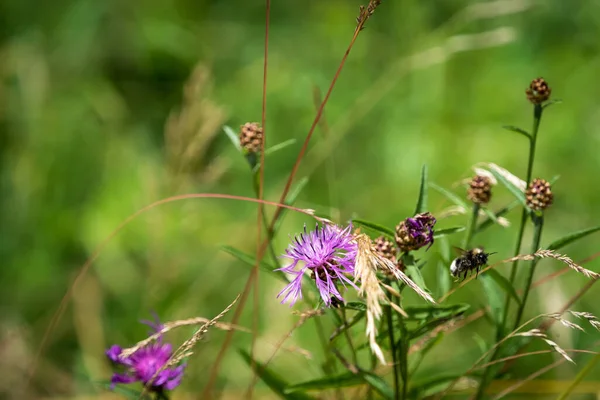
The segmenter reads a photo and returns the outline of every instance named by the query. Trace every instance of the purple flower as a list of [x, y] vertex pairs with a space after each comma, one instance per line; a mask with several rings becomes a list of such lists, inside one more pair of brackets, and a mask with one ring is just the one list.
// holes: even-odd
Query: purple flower
[[[165, 390], [171, 390], [178, 386], [181, 382], [185, 365], [180, 365], [176, 367], [170, 367], [162, 369], [170, 359], [173, 353], [171, 344], [163, 344], [160, 336], [157, 341], [140, 348], [132, 354], [125, 356], [122, 355], [123, 350], [120, 346], [116, 345], [111, 346], [106, 352], [107, 357], [116, 365], [120, 366], [125, 369], [123, 373], [114, 373], [111, 379], [111, 390], [118, 383], [128, 384], [140, 381], [144, 386], [148, 386], [150, 390], [158, 392]], [[152, 323], [144, 322], [149, 325], [158, 333], [162, 326], [160, 323]]]
[[[291, 264], [279, 269], [293, 276], [293, 280], [279, 293], [277, 297], [283, 296], [282, 304], [289, 300], [291, 306], [300, 298], [302, 298], [301, 287], [302, 281], [305, 271], [310, 270], [312, 280], [313, 278], [324, 302], [329, 307], [332, 303], [332, 298], [336, 298], [343, 302], [343, 298], [336, 287], [339, 280], [345, 287], [344, 282], [356, 288], [353, 282], [344, 275], [353, 274], [357, 248], [351, 233], [352, 226], [342, 229], [337, 226], [324, 225], [320, 228], [317, 223], [316, 229], [308, 233], [304, 226], [304, 233], [297, 236], [287, 249], [284, 257], [292, 260]], [[303, 263], [300, 269], [296, 268], [299, 263]]]
[[425, 246], [431, 247], [434, 241], [434, 230], [433, 230], [436, 220], [430, 213], [426, 212], [426, 213], [417, 214], [412, 218], [408, 218], [401, 222], [396, 228], [396, 234], [395, 236], [396, 242], [401, 251], [406, 252], [419, 249]]

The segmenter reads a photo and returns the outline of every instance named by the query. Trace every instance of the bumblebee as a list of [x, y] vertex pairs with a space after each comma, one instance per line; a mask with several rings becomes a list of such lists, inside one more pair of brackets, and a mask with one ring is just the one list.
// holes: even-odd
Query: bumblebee
[[464, 280], [471, 271], [476, 271], [476, 279], [481, 267], [487, 265], [489, 255], [496, 253], [487, 253], [481, 248], [476, 248], [469, 250], [465, 250], [457, 248], [455, 249], [461, 253], [456, 259], [454, 259], [450, 267], [450, 272], [453, 277], [458, 278], [462, 276]]

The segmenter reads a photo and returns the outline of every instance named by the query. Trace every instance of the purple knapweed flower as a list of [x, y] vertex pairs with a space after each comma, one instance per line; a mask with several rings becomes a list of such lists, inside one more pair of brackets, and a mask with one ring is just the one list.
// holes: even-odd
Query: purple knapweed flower
[[[290, 307], [300, 298], [302, 298], [301, 287], [303, 276], [307, 270], [311, 270], [311, 278], [315, 280], [316, 285], [324, 302], [328, 306], [332, 305], [332, 298], [335, 304], [344, 301], [336, 286], [339, 281], [345, 286], [344, 282], [356, 288], [353, 282], [344, 275], [348, 274], [353, 275], [357, 249], [357, 245], [354, 241], [350, 226], [344, 229], [337, 226], [326, 225], [319, 227], [317, 223], [316, 230], [307, 233], [305, 225], [304, 233], [297, 236], [289, 246], [284, 257], [292, 260], [291, 264], [279, 269], [294, 276], [293, 280], [279, 293], [277, 297], [283, 296], [282, 304], [290, 299]], [[297, 269], [298, 263], [302, 263], [301, 268]]]
[[[140, 348], [130, 355], [122, 356], [123, 350], [120, 346], [116, 345], [111, 346], [106, 352], [107, 357], [115, 364], [124, 368], [124, 373], [114, 373], [111, 379], [111, 390], [119, 383], [127, 384], [136, 382], [140, 382], [151, 391], [160, 392], [167, 390], [172, 390], [180, 384], [183, 376], [185, 365], [181, 365], [162, 369], [170, 359], [173, 353], [171, 344], [168, 343], [162, 344], [162, 337], [159, 337], [156, 341]], [[152, 327], [155, 332], [159, 332], [162, 328], [161, 323], [154, 323], [146, 321], [141, 321]]]
[[434, 230], [433, 230], [436, 220], [429, 212], [418, 214], [411, 218], [407, 218], [396, 227], [395, 239], [398, 246], [401, 251], [406, 252], [419, 249], [425, 246], [431, 247], [434, 241]]

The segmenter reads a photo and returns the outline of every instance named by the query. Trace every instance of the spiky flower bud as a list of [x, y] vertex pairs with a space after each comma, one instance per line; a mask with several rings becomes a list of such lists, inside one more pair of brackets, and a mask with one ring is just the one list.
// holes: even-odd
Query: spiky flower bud
[[[373, 246], [375, 251], [385, 258], [389, 260], [396, 265], [399, 269], [403, 271], [404, 267], [402, 263], [396, 259], [397, 253], [397, 249], [394, 243], [383, 236], [381, 236], [373, 241]], [[390, 277], [394, 277], [393, 272], [386, 268], [382, 268], [382, 272]]]
[[249, 153], [258, 153], [261, 149], [262, 143], [264, 139], [263, 128], [257, 123], [247, 123], [241, 126], [239, 138], [241, 147]]
[[397, 250], [394, 244], [384, 236], [381, 236], [373, 241], [373, 245], [376, 251], [385, 258], [391, 260], [389, 261], [395, 262], [396, 260]]
[[469, 183], [469, 188], [467, 192], [467, 196], [473, 203], [482, 204], [486, 204], [490, 201], [492, 193], [491, 191], [492, 187], [492, 181], [489, 177], [480, 175], [475, 175]]
[[549, 99], [551, 93], [551, 89], [543, 78], [540, 77], [533, 80], [530, 84], [529, 88], [526, 89], [526, 94], [529, 101], [534, 104], [540, 104]]
[[529, 208], [535, 211], [544, 209], [550, 206], [553, 202], [553, 195], [551, 191], [551, 187], [549, 183], [545, 179], [535, 178], [530, 184], [526, 192], [526, 203]]
[[395, 237], [396, 243], [401, 251], [406, 252], [419, 249], [427, 245], [431, 246], [433, 243], [433, 228], [437, 220], [428, 212], [424, 213], [418, 214], [412, 218], [408, 218], [398, 224], [396, 228]]

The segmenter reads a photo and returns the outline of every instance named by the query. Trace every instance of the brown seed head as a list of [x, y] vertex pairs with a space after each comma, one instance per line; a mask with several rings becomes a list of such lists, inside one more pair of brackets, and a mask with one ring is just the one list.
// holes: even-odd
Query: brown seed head
[[241, 147], [245, 149], [249, 153], [256, 153], [260, 152], [263, 140], [264, 140], [263, 128], [257, 123], [247, 123], [242, 125], [240, 131], [240, 143]]
[[[395, 264], [402, 271], [406, 270], [402, 262], [396, 259], [397, 253], [397, 249], [394, 243], [389, 240], [382, 235], [373, 241], [373, 246], [376, 252], [380, 254], [383, 257], [389, 260]], [[383, 273], [390, 277], [394, 277], [393, 272], [386, 268], [382, 268]]]
[[526, 90], [526, 94], [529, 101], [534, 104], [540, 104], [549, 99], [551, 93], [551, 89], [543, 78], [540, 77], [533, 80], [530, 85]]
[[543, 179], [535, 178], [530, 184], [526, 192], [526, 203], [528, 207], [535, 211], [544, 209], [550, 206], [553, 202], [553, 196], [549, 182]]
[[486, 204], [490, 201], [492, 193], [491, 191], [492, 187], [492, 182], [489, 177], [480, 175], [475, 175], [471, 180], [469, 184], [469, 188], [467, 192], [467, 196], [473, 203], [482, 204]]

